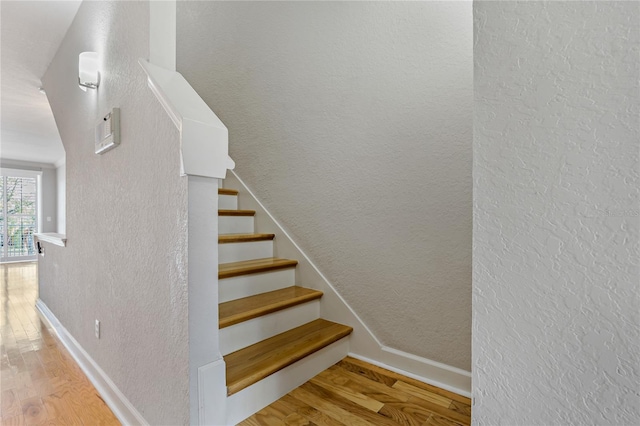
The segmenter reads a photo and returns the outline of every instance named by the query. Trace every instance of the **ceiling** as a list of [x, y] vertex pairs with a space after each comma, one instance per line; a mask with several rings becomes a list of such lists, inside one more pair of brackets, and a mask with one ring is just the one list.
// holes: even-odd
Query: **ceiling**
[[82, 1], [5, 1], [0, 3], [1, 48], [0, 53], [1, 65], [0, 86], [1, 106], [0, 129], [0, 155], [2, 159], [54, 164], [64, 158], [64, 151], [47, 98], [38, 90], [41, 85], [41, 80], [59, 47]]

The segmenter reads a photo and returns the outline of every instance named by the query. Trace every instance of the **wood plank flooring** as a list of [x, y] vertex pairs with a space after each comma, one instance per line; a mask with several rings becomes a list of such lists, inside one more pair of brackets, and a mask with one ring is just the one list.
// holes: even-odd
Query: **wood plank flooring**
[[[37, 263], [0, 264], [0, 401], [0, 425], [120, 425], [118, 421], [60, 342], [42, 323], [34, 307], [37, 296]], [[366, 425], [457, 426], [470, 424], [471, 409], [469, 399], [451, 392], [438, 388], [352, 358], [346, 358], [241, 423], [245, 426], [266, 425]]]
[[376, 426], [380, 425], [437, 426], [465, 426], [470, 424], [471, 414], [470, 399], [462, 396], [349, 357], [321, 373], [272, 404], [240, 423], [241, 426], [275, 425], [315, 425]]
[[37, 262], [0, 264], [0, 351], [1, 355], [0, 384], [1, 400], [0, 425], [121, 425], [98, 393], [54, 334], [47, 329], [40, 319], [35, 308], [38, 293], [37, 282]]

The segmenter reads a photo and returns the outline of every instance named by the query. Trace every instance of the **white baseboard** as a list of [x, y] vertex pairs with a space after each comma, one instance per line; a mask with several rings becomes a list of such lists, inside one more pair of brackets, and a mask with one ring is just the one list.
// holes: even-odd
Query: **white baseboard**
[[49, 328], [53, 329], [60, 340], [73, 357], [84, 373], [100, 394], [102, 398], [114, 414], [123, 425], [148, 425], [148, 423], [116, 386], [107, 375], [58, 320], [42, 300], [38, 299], [36, 303], [36, 307], [42, 318], [47, 324]]
[[423, 382], [469, 397], [471, 393], [471, 373], [451, 366], [385, 346], [378, 339], [335, 288], [278, 222], [234, 171], [230, 170], [225, 181], [225, 187], [240, 190], [238, 201], [241, 208], [256, 210], [255, 225], [259, 232], [277, 234], [274, 243], [274, 256], [295, 259], [299, 262], [296, 269], [297, 285], [323, 291], [324, 295], [321, 300], [321, 318], [351, 326], [354, 330], [350, 338], [351, 356]]
[[466, 371], [395, 349], [383, 346], [381, 349], [384, 361], [373, 359], [354, 353], [350, 353], [349, 356], [423, 382], [455, 393], [466, 397], [471, 398], [471, 373]]

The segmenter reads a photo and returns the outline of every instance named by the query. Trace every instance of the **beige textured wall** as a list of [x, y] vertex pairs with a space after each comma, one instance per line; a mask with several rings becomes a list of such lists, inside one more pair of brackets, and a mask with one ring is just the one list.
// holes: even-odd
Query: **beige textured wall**
[[[150, 424], [188, 424], [188, 381], [186, 263], [187, 181], [179, 176], [179, 140], [177, 131], [148, 88], [144, 74], [137, 62], [139, 57], [148, 57], [149, 11], [148, 2], [84, 2], [43, 80], [66, 152], [66, 232], [69, 246], [63, 248], [47, 245], [46, 255], [40, 262], [40, 297]], [[112, 106], [121, 108], [121, 146], [103, 155], [94, 155], [94, 125]], [[97, 91], [82, 92], [77, 85], [78, 53], [88, 50], [98, 51], [102, 61], [102, 83]], [[100, 319], [102, 336], [99, 340], [94, 337], [94, 319]]]
[[238, 173], [384, 344], [466, 370], [471, 370], [471, 224], [472, 23], [471, 2], [178, 2], [178, 69], [230, 129], [230, 154], [237, 164]]

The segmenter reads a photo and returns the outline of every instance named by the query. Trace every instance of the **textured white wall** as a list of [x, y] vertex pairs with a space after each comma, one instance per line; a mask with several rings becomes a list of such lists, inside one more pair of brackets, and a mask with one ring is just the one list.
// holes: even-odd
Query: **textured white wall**
[[65, 234], [66, 230], [66, 166], [64, 163], [56, 168], [56, 207], [57, 205], [56, 216], [57, 220], [55, 232]]
[[[66, 152], [67, 247], [46, 246], [46, 256], [40, 261], [40, 296], [61, 322], [99, 365], [150, 424], [177, 425], [189, 422], [188, 391], [187, 263], [186, 255], [187, 179], [179, 176], [179, 134], [149, 89], [137, 58], [149, 56], [149, 2], [100, 1], [83, 3], [43, 80]], [[121, 109], [121, 146], [103, 155], [94, 155], [94, 126], [113, 106]], [[98, 90], [80, 91], [77, 82], [78, 53], [87, 50], [97, 51], [102, 61], [102, 81]], [[101, 320], [101, 339], [94, 338], [94, 319]]]
[[567, 425], [571, 424], [640, 425], [640, 177], [640, 92], [640, 2], [527, 2], [475, 2], [474, 95], [474, 202], [473, 381], [475, 402], [473, 420], [476, 425]]
[[471, 290], [471, 139], [472, 117], [472, 27], [471, 2], [178, 2], [178, 69], [229, 128], [231, 155], [237, 164], [236, 171], [385, 345], [464, 369], [470, 370]]

